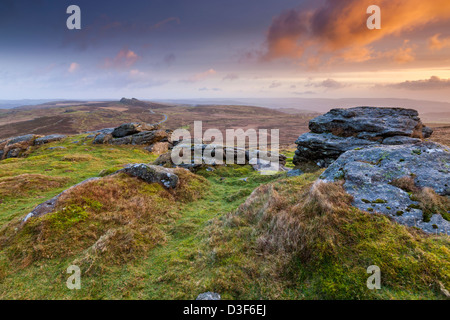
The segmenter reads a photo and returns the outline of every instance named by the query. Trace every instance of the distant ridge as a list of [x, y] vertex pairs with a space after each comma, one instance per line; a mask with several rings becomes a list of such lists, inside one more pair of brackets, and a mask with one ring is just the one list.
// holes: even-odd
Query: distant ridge
[[293, 109], [297, 109], [307, 111], [324, 113], [334, 108], [348, 108], [360, 106], [395, 107], [409, 108], [417, 110], [422, 114], [429, 113], [450, 112], [450, 103], [434, 101], [405, 99], [395, 98], [346, 98], [338, 99], [316, 98], [237, 98], [235, 99], [196, 99], [152, 100], [154, 101], [175, 103], [184, 104], [207, 104], [230, 105], [250, 105], [276, 109], [284, 108]]

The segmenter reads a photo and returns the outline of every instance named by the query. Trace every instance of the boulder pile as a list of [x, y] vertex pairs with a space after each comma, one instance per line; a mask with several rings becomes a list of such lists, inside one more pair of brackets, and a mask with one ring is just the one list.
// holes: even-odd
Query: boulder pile
[[170, 139], [171, 131], [159, 129], [157, 125], [134, 123], [126, 123], [114, 128], [101, 130], [92, 136], [94, 137], [93, 144], [100, 144], [125, 145], [127, 144], [136, 145], [153, 145], [157, 143], [164, 143], [164, 146], [158, 144], [157, 148], [164, 150], [167, 146], [167, 149], [171, 147]]
[[[216, 154], [220, 149], [222, 152], [221, 164], [227, 164], [227, 157], [233, 160], [233, 164], [238, 164], [243, 165], [250, 164], [254, 170], [261, 172], [278, 171], [285, 171], [289, 170], [285, 166], [287, 157], [282, 154], [278, 154], [278, 164], [274, 163], [271, 153], [263, 153], [258, 150], [251, 150], [235, 147], [230, 147], [214, 144], [207, 144], [199, 143], [187, 145], [184, 143], [178, 145], [176, 141], [175, 144], [179, 150], [190, 150], [190, 163], [184, 163], [177, 166], [193, 171], [194, 172], [201, 168], [210, 166], [221, 165], [217, 163]], [[171, 152], [168, 152], [161, 155], [155, 160], [154, 164], [157, 165], [169, 167], [176, 167], [171, 158]], [[195, 159], [194, 155], [197, 147], [200, 153], [201, 149], [202, 159], [202, 163], [195, 163]], [[181, 152], [180, 157], [184, 155]]]
[[327, 113], [312, 119], [309, 123], [310, 132], [302, 135], [296, 140], [297, 148], [293, 161], [296, 165], [304, 161], [315, 161], [320, 167], [327, 167], [343, 153], [347, 151], [368, 146], [385, 145], [401, 145], [421, 142], [425, 138], [430, 137], [433, 131], [422, 123], [416, 110], [399, 108], [357, 107], [348, 109], [332, 109]]
[[20, 157], [27, 152], [31, 146], [37, 146], [64, 139], [66, 137], [65, 135], [55, 134], [46, 136], [30, 134], [15, 137], [0, 141], [0, 160], [4, 159]]

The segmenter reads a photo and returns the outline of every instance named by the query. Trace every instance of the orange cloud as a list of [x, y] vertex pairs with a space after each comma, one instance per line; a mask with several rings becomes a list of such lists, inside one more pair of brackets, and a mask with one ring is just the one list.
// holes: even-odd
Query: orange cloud
[[210, 69], [206, 71], [201, 73], [196, 74], [189, 78], [184, 80], [181, 81], [183, 82], [192, 82], [190, 83], [197, 82], [203, 80], [208, 77], [217, 73], [214, 69]]
[[[444, 0], [425, 1], [421, 0], [353, 0], [339, 1], [327, 0], [322, 7], [310, 10], [291, 9], [284, 12], [274, 18], [268, 31], [266, 40], [267, 50], [264, 59], [291, 58], [298, 59], [306, 56], [329, 55], [342, 58], [343, 60], [364, 61], [377, 57], [368, 46], [372, 45], [390, 35], [398, 35], [433, 22], [445, 21], [450, 18], [450, 1]], [[381, 9], [381, 30], [369, 30], [366, 25], [367, 18], [366, 9], [371, 5], [378, 5]], [[411, 48], [403, 48], [398, 50], [396, 55], [392, 54], [391, 58], [398, 62], [413, 61], [414, 55]], [[311, 46], [314, 50], [304, 49]]]
[[404, 43], [403, 47], [385, 52], [379, 54], [379, 57], [386, 57], [390, 58], [396, 62], [400, 64], [411, 62], [415, 60], [415, 54], [412, 46], [409, 46], [409, 40], [405, 40]]
[[73, 73], [79, 69], [80, 65], [78, 63], [74, 62], [72, 62], [69, 67], [68, 72]]
[[107, 68], [129, 68], [133, 66], [140, 58], [136, 53], [132, 51], [127, 48], [123, 48], [125, 49], [120, 50], [116, 56], [117, 57], [111, 58], [106, 58], [105, 60], [104, 67]]
[[440, 50], [446, 47], [450, 47], [450, 37], [442, 39], [440, 39], [438, 38], [442, 35], [440, 34], [436, 34], [430, 38], [428, 44], [430, 49], [433, 50]]

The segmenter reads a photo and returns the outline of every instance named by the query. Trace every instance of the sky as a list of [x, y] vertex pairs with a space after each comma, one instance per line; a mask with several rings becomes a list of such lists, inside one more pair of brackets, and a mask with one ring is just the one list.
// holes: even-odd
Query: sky
[[[0, 0], [0, 99], [119, 99], [126, 96], [147, 99], [245, 98], [404, 98], [450, 102], [450, 0], [303, 0], [126, 0]], [[66, 11], [71, 4], [81, 8], [81, 30], [69, 30], [65, 23], [70, 16]], [[371, 5], [379, 5], [381, 12], [381, 29], [367, 29], [367, 8]]]

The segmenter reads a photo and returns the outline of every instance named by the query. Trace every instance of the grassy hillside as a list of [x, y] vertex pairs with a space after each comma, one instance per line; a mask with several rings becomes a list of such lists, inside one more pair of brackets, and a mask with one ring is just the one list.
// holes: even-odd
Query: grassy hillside
[[[174, 191], [167, 191], [157, 184], [149, 184], [124, 175], [109, 176], [86, 184], [65, 196], [53, 213], [29, 221], [23, 228], [19, 220], [36, 205], [77, 183], [91, 177], [104, 176], [129, 163], [149, 163], [157, 157], [136, 146], [92, 145], [85, 135], [78, 135], [34, 149], [27, 158], [9, 159], [0, 162], [0, 299], [194, 299], [200, 292], [218, 291], [224, 299], [363, 299], [444, 299], [442, 288], [450, 288], [450, 241], [448, 237], [431, 235], [393, 223], [383, 216], [361, 212], [349, 206], [350, 200], [340, 185], [313, 185], [321, 170], [290, 179], [283, 175], [261, 176], [248, 166], [229, 166], [210, 171], [203, 169], [195, 175], [179, 168], [177, 172], [183, 184]], [[367, 266], [377, 264], [382, 270], [382, 290], [369, 291], [365, 284]], [[66, 288], [67, 267], [72, 264], [80, 265], [82, 271], [81, 290], [70, 290]]]

